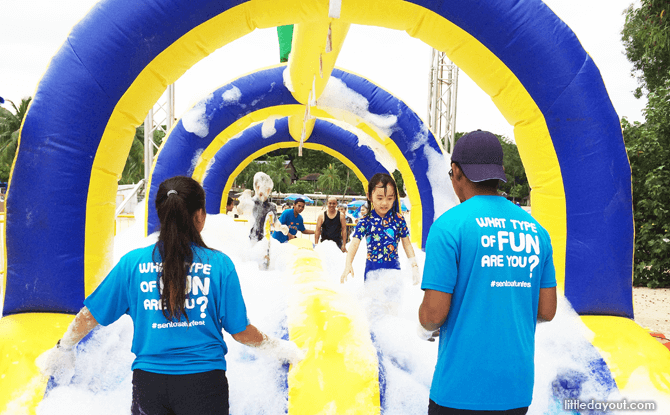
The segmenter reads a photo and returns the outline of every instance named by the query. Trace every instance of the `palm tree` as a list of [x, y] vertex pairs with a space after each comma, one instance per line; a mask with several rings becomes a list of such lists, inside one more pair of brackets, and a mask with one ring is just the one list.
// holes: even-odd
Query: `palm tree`
[[14, 109], [14, 113], [4, 108], [0, 107], [0, 181], [8, 181], [10, 170], [17, 150], [20, 127], [32, 98], [28, 97], [22, 99], [18, 107], [11, 101], [7, 100]]
[[[144, 126], [142, 125], [136, 128], [136, 132], [131, 147], [119, 184], [132, 184], [137, 183], [144, 178]], [[160, 146], [163, 140], [165, 133], [159, 129], [153, 131], [154, 142]]]
[[245, 167], [235, 180], [238, 185], [243, 185], [247, 189], [253, 189], [253, 179], [255, 174], [260, 171], [267, 172], [268, 168], [265, 163], [259, 163], [254, 160]]
[[277, 157], [267, 156], [267, 164], [268, 168], [267, 173], [272, 179], [274, 183], [274, 190], [281, 193], [282, 189], [286, 190], [288, 186], [287, 181], [290, 183], [290, 177], [286, 169], [285, 162], [285, 156], [275, 156]]
[[323, 170], [317, 181], [317, 186], [322, 190], [329, 194], [331, 194], [342, 186], [342, 180], [340, 179], [340, 175], [335, 165], [331, 163], [328, 167]]

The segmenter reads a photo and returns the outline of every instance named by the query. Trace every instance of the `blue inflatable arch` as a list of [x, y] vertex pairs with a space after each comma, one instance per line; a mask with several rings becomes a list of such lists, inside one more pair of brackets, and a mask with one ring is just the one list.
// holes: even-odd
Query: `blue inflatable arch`
[[[230, 140], [218, 150], [211, 165], [208, 169], [203, 182], [203, 186], [206, 192], [206, 213], [217, 214], [221, 212], [222, 201], [227, 193], [227, 188], [235, 177], [235, 171], [242, 169], [251, 162], [256, 154], [267, 152], [267, 148], [284, 147], [298, 147], [299, 143], [294, 140], [289, 131], [288, 118], [281, 118], [274, 123], [276, 131], [271, 137], [264, 138], [262, 132], [262, 125], [258, 124], [245, 130], [239, 137]], [[311, 138], [305, 143], [305, 147], [320, 150], [330, 149], [337, 153], [340, 157], [349, 160], [360, 170], [360, 174], [365, 178], [379, 172], [388, 173], [387, 169], [377, 160], [374, 153], [369, 147], [359, 146], [357, 136], [327, 121], [317, 118]]]
[[[98, 3], [73, 31], [44, 74], [24, 122], [7, 198], [7, 265], [4, 315], [43, 310], [74, 314], [110, 268], [115, 192], [133, 137], [134, 130], [165, 89], [195, 63], [213, 51], [259, 27], [273, 27], [323, 18], [328, 12], [328, 1], [303, 2], [298, 0], [236, 1], [175, 0], [158, 7], [152, 0], [109, 0]], [[450, 1], [374, 0], [342, 3], [341, 21], [403, 30], [446, 54], [488, 93], [515, 130], [515, 137], [532, 186], [533, 213], [547, 228], [552, 236], [558, 277], [575, 310], [582, 314], [602, 314], [632, 317], [632, 273], [633, 231], [630, 169], [617, 116], [608, 97], [597, 68], [568, 27], [540, 0]]]
[[[271, 114], [292, 115], [302, 121], [305, 107], [298, 105], [282, 81], [286, 65], [276, 67], [262, 70], [240, 78], [217, 89], [176, 123], [158, 154], [152, 174], [149, 195], [147, 202], [147, 232], [152, 233], [158, 229], [158, 219], [153, 206], [158, 185], [164, 180], [175, 175], [192, 175], [202, 181], [204, 170], [214, 153], [242, 128], [248, 125], [255, 119], [261, 120]], [[376, 138], [380, 147], [393, 156], [407, 184], [408, 193], [413, 207], [412, 220], [413, 236], [420, 244], [424, 243], [436, 212], [441, 215], [449, 206], [435, 205], [434, 188], [446, 193], [429, 173], [447, 169], [440, 146], [418, 116], [400, 100], [365, 79], [335, 68], [329, 81], [337, 84], [333, 89], [366, 98], [369, 106], [363, 111], [359, 109], [358, 114], [352, 113], [352, 108], [332, 108], [319, 104], [311, 109], [313, 114], [336, 119], [347, 118]], [[346, 164], [354, 164], [358, 170], [370, 172], [365, 166], [366, 162], [358, 157], [358, 163], [347, 157], [338, 157]], [[329, 90], [328, 86], [320, 102], [347, 105], [347, 100], [329, 100]], [[377, 127], [373, 122], [380, 119], [387, 121], [383, 127]], [[365, 184], [371, 174], [364, 173], [359, 179]], [[240, 149], [245, 157], [257, 151]], [[200, 157], [199, 168], [193, 162]], [[227, 160], [234, 170], [237, 164]], [[353, 134], [337, 128], [348, 136]]]

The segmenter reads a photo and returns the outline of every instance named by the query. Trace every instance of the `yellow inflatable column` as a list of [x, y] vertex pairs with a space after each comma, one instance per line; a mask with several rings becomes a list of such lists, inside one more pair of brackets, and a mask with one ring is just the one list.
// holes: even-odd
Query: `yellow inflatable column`
[[289, 242], [299, 247], [295, 253], [295, 261], [292, 269], [294, 280], [292, 297], [289, 302], [288, 321], [289, 337], [302, 349], [307, 351], [305, 359], [291, 368], [288, 377], [288, 414], [295, 415], [331, 413], [344, 414], [380, 414], [380, 401], [378, 377], [378, 363], [375, 349], [371, 341], [367, 322], [362, 312], [357, 316], [352, 313], [358, 306], [346, 296], [339, 293], [324, 279], [321, 261], [308, 240], [298, 238]]
[[65, 332], [70, 322], [74, 319], [74, 315], [45, 313], [27, 313], [6, 316], [0, 319], [0, 414], [35, 414], [35, 409], [43, 397], [48, 379], [39, 372], [34, 362], [41, 353], [53, 347]]
[[655, 390], [661, 396], [670, 397], [670, 352], [634, 321], [624, 317], [604, 316], [582, 316], [581, 319], [594, 334], [592, 343], [599, 351], [611, 371], [618, 388], [623, 396], [633, 395], [646, 396], [650, 399]]
[[291, 52], [288, 63], [288, 67], [291, 83], [291, 91], [295, 99], [303, 105], [308, 105], [312, 91], [314, 100], [318, 99], [325, 88], [351, 24], [335, 19], [325, 19], [318, 21], [302, 23], [295, 25]]

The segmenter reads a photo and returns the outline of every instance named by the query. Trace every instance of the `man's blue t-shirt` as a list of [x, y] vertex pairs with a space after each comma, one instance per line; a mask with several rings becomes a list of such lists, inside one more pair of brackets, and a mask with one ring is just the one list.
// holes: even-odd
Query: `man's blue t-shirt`
[[427, 241], [422, 288], [452, 293], [450, 309], [446, 320], [440, 329], [438, 358], [429, 397], [440, 406], [471, 410], [502, 410], [530, 406], [534, 381], [534, 346], [539, 294], [540, 288], [556, 287], [555, 272], [549, 235], [531, 215], [502, 197], [496, 196], [475, 196], [444, 213], [431, 227]]
[[158, 250], [153, 245], [131, 251], [122, 258], [93, 293], [85, 299], [84, 303], [98, 323], [104, 326], [111, 324], [124, 314], [129, 314], [135, 324], [132, 351], [136, 356], [131, 369], [139, 369], [154, 373], [173, 374], [199, 373], [214, 370], [226, 370], [225, 356], [227, 348], [222, 335], [222, 328], [232, 335], [244, 331], [248, 324], [245, 304], [242, 295], [239, 280], [232, 262], [229, 257], [219, 251], [193, 246], [194, 257], [188, 276], [190, 289], [186, 302], [188, 321], [183, 317], [179, 322], [166, 320], [160, 308], [160, 296], [157, 284], [157, 272], [162, 262]]
[[[290, 234], [296, 236], [299, 229], [302, 233], [306, 229], [304, 225], [302, 216], [300, 214], [296, 217], [293, 209], [288, 209], [283, 211], [279, 219], [280, 223], [288, 226]], [[272, 236], [280, 242], [283, 243], [288, 241], [288, 236], [278, 231], [274, 231]]]

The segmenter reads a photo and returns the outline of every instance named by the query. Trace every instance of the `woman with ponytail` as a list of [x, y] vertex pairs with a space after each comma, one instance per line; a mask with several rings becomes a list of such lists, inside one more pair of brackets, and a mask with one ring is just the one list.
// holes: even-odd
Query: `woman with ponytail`
[[200, 235], [205, 223], [205, 194], [201, 186], [189, 177], [178, 176], [166, 180], [160, 185], [156, 197], [156, 208], [160, 223], [160, 235], [154, 245], [132, 251], [124, 256], [95, 291], [84, 302], [85, 307], [79, 312], [59, 343], [37, 359], [43, 373], [54, 376], [57, 382], [67, 380], [62, 377], [74, 364], [74, 347], [94, 326], [111, 324], [125, 314], [129, 314], [135, 324], [132, 351], [136, 356], [133, 365], [133, 385], [132, 414], [229, 414], [228, 385], [225, 373], [227, 347], [223, 339], [222, 330], [228, 331], [236, 341], [262, 350], [284, 361], [295, 363], [301, 359], [302, 353], [293, 342], [281, 340], [265, 335], [249, 323], [237, 273], [231, 260], [225, 254], [207, 247]]

